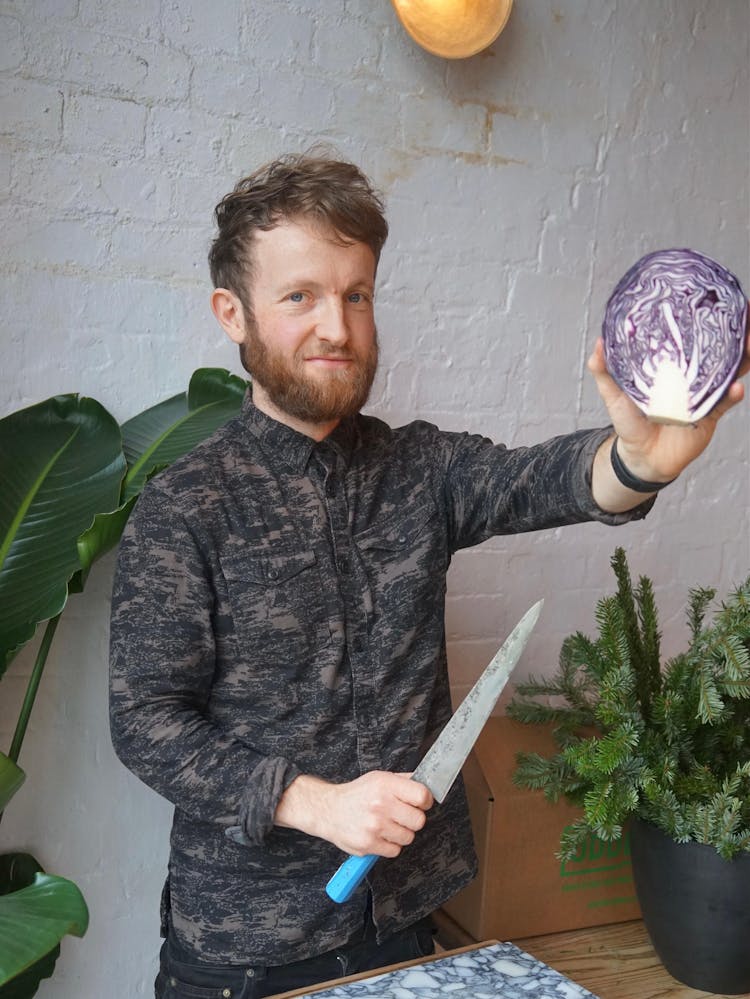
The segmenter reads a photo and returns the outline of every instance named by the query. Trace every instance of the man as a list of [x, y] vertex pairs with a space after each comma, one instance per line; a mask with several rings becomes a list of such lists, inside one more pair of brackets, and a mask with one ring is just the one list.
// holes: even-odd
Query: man
[[[443, 627], [445, 576], [453, 552], [501, 534], [591, 520], [614, 524], [645, 516], [658, 491], [706, 447], [719, 417], [743, 396], [739, 383], [698, 429], [652, 425], [610, 380], [598, 345], [589, 364], [615, 428], [571, 434], [532, 448], [510, 450], [477, 436], [443, 432], [421, 421], [397, 430], [361, 414], [375, 373], [378, 354], [373, 302], [376, 267], [388, 231], [380, 200], [356, 166], [322, 158], [288, 156], [242, 180], [217, 208], [218, 234], [211, 249], [212, 309], [253, 377], [242, 415], [146, 486], [122, 540], [113, 600], [111, 717], [114, 746], [127, 766], [175, 805], [168, 879], [163, 897], [163, 950], [156, 996], [265, 996], [432, 952], [428, 915], [473, 878], [476, 864], [463, 789], [459, 781], [442, 805], [408, 776], [451, 714]], [[347, 853], [384, 856], [348, 903], [335, 906], [323, 888]]]

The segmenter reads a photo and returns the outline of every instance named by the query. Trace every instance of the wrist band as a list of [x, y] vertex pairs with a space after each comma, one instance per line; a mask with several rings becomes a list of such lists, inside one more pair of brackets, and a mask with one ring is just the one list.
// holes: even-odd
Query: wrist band
[[664, 482], [650, 482], [637, 477], [630, 472], [621, 460], [617, 450], [617, 445], [618, 437], [615, 436], [610, 452], [611, 464], [615, 475], [621, 484], [632, 491], [646, 493], [652, 493], [657, 492], [674, 481], [674, 479]]

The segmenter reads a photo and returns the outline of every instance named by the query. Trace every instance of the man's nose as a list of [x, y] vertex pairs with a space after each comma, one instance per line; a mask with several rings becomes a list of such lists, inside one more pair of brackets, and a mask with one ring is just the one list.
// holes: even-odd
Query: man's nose
[[337, 299], [325, 301], [317, 325], [316, 331], [318, 338], [335, 345], [343, 345], [350, 338], [343, 303]]

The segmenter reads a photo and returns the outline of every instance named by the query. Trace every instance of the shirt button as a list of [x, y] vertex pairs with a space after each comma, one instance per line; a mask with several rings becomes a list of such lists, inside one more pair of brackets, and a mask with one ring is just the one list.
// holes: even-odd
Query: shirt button
[[254, 969], [250, 968], [246, 970], [246, 975], [249, 979], [250, 978], [254, 977]]
[[342, 574], [348, 574], [350, 570], [350, 561], [348, 557], [344, 557], [340, 559], [339, 565], [339, 569]]
[[279, 574], [278, 570], [274, 568], [270, 568], [268, 571], [268, 575], [269, 579], [274, 580], [278, 578]]
[[221, 994], [223, 998], [224, 999], [231, 999], [232, 993], [231, 989], [227, 988], [226, 988], [222, 990]]

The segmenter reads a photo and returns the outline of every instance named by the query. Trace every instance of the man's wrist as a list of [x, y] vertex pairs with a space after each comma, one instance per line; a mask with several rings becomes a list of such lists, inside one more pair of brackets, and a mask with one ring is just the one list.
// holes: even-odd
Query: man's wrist
[[655, 493], [671, 483], [674, 479], [659, 482], [646, 480], [634, 475], [625, 464], [619, 454], [617, 447], [619, 437], [615, 436], [612, 442], [610, 450], [610, 459], [613, 472], [620, 483], [627, 488], [634, 492], [649, 494]]
[[311, 835], [320, 836], [318, 812], [329, 784], [320, 778], [300, 773], [288, 786], [279, 800], [274, 817], [274, 824], [282, 827], [293, 828]]

